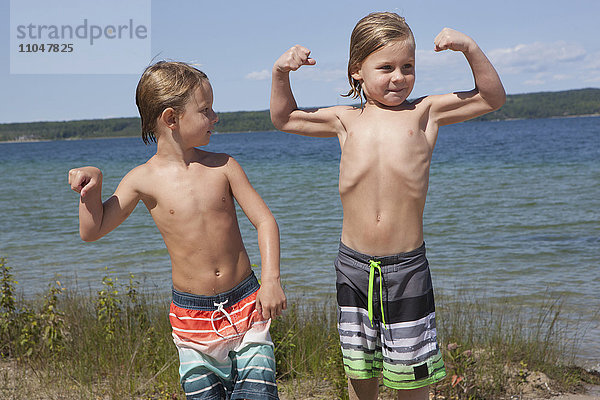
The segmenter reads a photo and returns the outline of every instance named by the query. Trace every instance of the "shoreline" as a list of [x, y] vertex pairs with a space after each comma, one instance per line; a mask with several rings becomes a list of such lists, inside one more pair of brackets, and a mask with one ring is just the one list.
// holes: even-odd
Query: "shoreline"
[[[26, 139], [4, 140], [0, 140], [0, 144], [7, 143], [30, 143], [49, 142], [70, 141], [85, 140], [108, 139], [116, 139], [135, 138], [139, 138], [141, 141], [141, 136], [109, 136], [87, 137], [74, 137], [62, 139]], [[281, 132], [276, 130], [267, 130], [265, 131], [247, 131], [225, 132], [215, 132], [210, 136], [215, 135], [241, 134], [245, 133], [250, 134], [254, 133], [277, 132]]]
[[[23, 136], [17, 139], [11, 140], [0, 140], [0, 144], [5, 143], [32, 143], [43, 142], [62, 141], [79, 140], [102, 139], [109, 139], [132, 138], [141, 137], [138, 135], [132, 135], [130, 136], [99, 136], [60, 138], [51, 139], [31, 138], [23, 138]], [[600, 113], [595, 113], [591, 114], [567, 115], [559, 116], [561, 115], [536, 118], [511, 118], [487, 120], [473, 120], [465, 121], [462, 123], [477, 122], [490, 122], [513, 121], [533, 120], [554, 119], [563, 119], [586, 118], [596, 118], [600, 117]], [[238, 134], [247, 133], [249, 134], [261, 132], [281, 132], [277, 130], [263, 130], [259, 131], [247, 130], [242, 131], [213, 132], [213, 135], [217, 135]], [[76, 122], [76, 120], [72, 121], [44, 121], [50, 123], [65, 123]], [[28, 122], [24, 122], [22, 123], [0, 123], [0, 126], [4, 125], [21, 124], [28, 124]], [[129, 119], [133, 117], [125, 117]], [[37, 122], [29, 122], [33, 124]]]

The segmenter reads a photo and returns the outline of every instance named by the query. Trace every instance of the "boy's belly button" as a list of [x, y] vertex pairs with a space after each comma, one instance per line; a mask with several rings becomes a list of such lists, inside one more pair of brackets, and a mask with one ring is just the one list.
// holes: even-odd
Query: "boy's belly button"
[[218, 270], [215, 270], [215, 274], [218, 278], [221, 274], [222, 273]]

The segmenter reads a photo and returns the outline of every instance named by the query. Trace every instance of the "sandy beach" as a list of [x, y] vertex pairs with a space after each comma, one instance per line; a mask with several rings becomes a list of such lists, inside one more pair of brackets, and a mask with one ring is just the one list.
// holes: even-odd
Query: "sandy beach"
[[552, 398], [554, 400], [596, 400], [600, 399], [600, 386], [588, 386], [586, 394], [565, 394], [557, 396]]
[[[322, 400], [335, 398], [332, 391], [331, 385], [327, 382], [315, 380], [300, 380], [296, 381], [278, 382], [280, 399], [283, 400]], [[548, 386], [538, 386], [530, 385], [523, 388], [523, 393], [519, 395], [513, 395], [509, 400], [600, 400], [600, 385], [585, 385], [585, 393], [558, 393], [547, 390]], [[383, 388], [377, 400], [391, 400], [395, 399], [394, 392]], [[443, 398], [430, 393], [430, 400], [439, 400]]]

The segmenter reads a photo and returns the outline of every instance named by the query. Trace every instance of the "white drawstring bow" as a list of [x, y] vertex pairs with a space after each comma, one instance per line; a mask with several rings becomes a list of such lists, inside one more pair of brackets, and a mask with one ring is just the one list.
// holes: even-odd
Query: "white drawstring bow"
[[228, 298], [226, 300], [220, 303], [214, 302], [214, 306], [218, 307], [216, 308], [211, 315], [211, 324], [214, 331], [217, 335], [223, 338], [225, 338], [225, 336], [219, 333], [214, 324], [214, 317], [217, 312], [221, 312], [236, 331], [237, 333], [237, 331], [229, 313], [225, 310], [223, 306], [228, 302]]

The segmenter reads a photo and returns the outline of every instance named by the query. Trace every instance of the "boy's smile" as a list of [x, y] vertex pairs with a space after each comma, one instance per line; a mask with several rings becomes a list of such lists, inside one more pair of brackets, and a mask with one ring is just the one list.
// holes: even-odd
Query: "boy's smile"
[[409, 96], [414, 86], [415, 78], [415, 48], [405, 40], [397, 40], [370, 54], [362, 63], [358, 70], [351, 76], [360, 82], [368, 103], [373, 103], [378, 106], [393, 107], [402, 104]]

